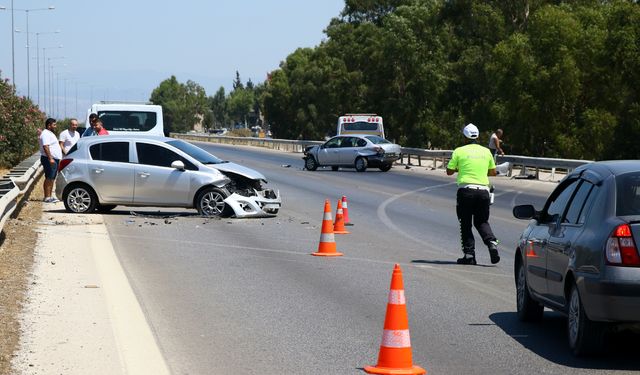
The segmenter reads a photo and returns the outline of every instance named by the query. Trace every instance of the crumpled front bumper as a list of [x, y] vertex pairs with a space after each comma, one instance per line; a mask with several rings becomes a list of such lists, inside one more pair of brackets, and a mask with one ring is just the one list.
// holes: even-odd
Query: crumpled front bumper
[[281, 199], [279, 191], [268, 190], [258, 191], [254, 189], [255, 195], [249, 197], [234, 193], [225, 199], [224, 202], [233, 210], [235, 217], [240, 218], [267, 217], [272, 217], [276, 216], [281, 206]]

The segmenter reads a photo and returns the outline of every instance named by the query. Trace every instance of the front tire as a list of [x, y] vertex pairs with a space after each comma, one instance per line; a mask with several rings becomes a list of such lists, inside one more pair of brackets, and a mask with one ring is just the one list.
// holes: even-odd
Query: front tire
[[96, 210], [101, 213], [106, 213], [112, 211], [116, 206], [117, 205], [107, 204], [109, 205], [98, 204]]
[[390, 170], [392, 167], [392, 165], [390, 164], [386, 164], [379, 167], [379, 168], [382, 172], [386, 172]]
[[368, 162], [366, 158], [362, 157], [358, 157], [355, 161], [355, 165], [354, 165], [357, 172], [362, 172], [366, 171], [368, 164]]
[[219, 217], [224, 216], [226, 204], [223, 200], [227, 198], [228, 194], [222, 190], [217, 188], [209, 187], [203, 190], [199, 193], [195, 203], [196, 208], [201, 216], [214, 217]]
[[576, 356], [583, 356], [600, 352], [603, 348], [605, 328], [605, 323], [591, 321], [587, 316], [581, 301], [577, 286], [574, 284], [570, 293], [568, 311], [567, 324], [569, 344], [572, 353]]
[[318, 164], [314, 157], [312, 156], [308, 156], [305, 160], [305, 168], [310, 171], [314, 171], [318, 168]]
[[78, 213], [92, 213], [96, 208], [98, 204], [97, 196], [93, 189], [87, 185], [83, 184], [74, 184], [67, 187], [63, 193], [63, 202], [67, 212]]
[[517, 277], [516, 281], [517, 315], [520, 321], [527, 322], [540, 321], [543, 315], [544, 307], [534, 300], [529, 293], [528, 286], [526, 279], [526, 273], [524, 265], [519, 261], [516, 266], [517, 267], [516, 272]]

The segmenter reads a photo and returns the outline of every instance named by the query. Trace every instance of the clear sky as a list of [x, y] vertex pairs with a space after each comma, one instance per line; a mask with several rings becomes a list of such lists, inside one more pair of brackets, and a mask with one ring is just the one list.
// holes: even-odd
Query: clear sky
[[[337, 17], [344, 6], [344, 0], [184, 0], [176, 2], [141, 0], [13, 0], [15, 33], [15, 81], [19, 95], [28, 95], [38, 103], [38, 72], [35, 67], [40, 63], [40, 107], [56, 118], [77, 116], [83, 122], [89, 103], [102, 100], [146, 101], [161, 81], [174, 74], [181, 83], [191, 79], [203, 86], [208, 95], [213, 95], [221, 85], [229, 92], [237, 69], [244, 83], [249, 78], [255, 83], [264, 82], [267, 73], [277, 68], [282, 60], [298, 47], [315, 47], [326, 37], [323, 31], [333, 17]], [[2, 78], [12, 78], [11, 17], [11, 0], [0, 0], [0, 25], [0, 67]], [[53, 73], [53, 96], [61, 99], [49, 109], [45, 103], [44, 74], [49, 75], [49, 64]], [[27, 12], [29, 22], [30, 50], [30, 73], [27, 77]], [[54, 5], [55, 10], [32, 10], [47, 8]]]

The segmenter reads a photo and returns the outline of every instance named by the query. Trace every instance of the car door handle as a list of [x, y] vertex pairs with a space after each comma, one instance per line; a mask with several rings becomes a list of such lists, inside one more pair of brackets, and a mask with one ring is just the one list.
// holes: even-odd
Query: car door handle
[[151, 173], [145, 172], [140, 172], [139, 175], [139, 177], [143, 178], [147, 178], [150, 174]]
[[103, 168], [94, 168], [94, 173], [99, 174], [100, 174], [105, 171], [104, 170]]

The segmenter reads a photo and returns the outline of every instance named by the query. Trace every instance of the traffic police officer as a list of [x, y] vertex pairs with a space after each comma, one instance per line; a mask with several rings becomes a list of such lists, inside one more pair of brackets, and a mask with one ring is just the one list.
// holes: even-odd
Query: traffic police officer
[[498, 252], [498, 242], [495, 237], [488, 222], [490, 201], [490, 189], [488, 176], [496, 176], [496, 168], [493, 156], [489, 149], [477, 143], [479, 132], [478, 128], [470, 123], [464, 127], [463, 132], [466, 144], [454, 150], [450, 161], [447, 166], [447, 175], [452, 175], [457, 172], [457, 202], [456, 211], [460, 226], [463, 257], [457, 260], [457, 264], [476, 264], [475, 253], [475, 240], [472, 231], [472, 223], [478, 231], [483, 241], [488, 248], [492, 264], [498, 263], [500, 259]]

